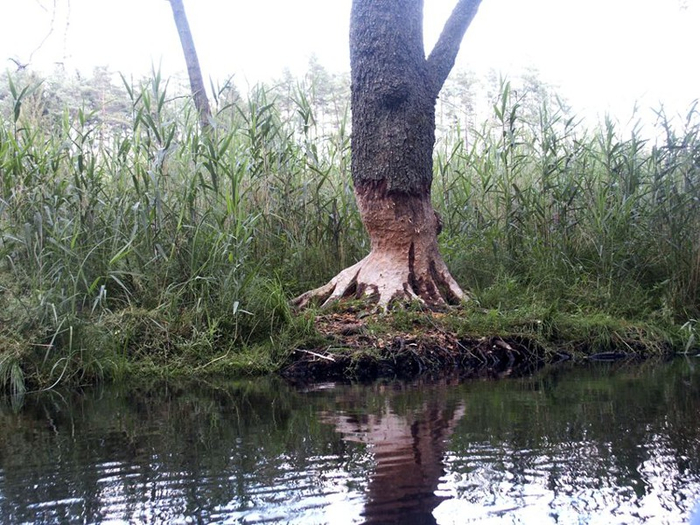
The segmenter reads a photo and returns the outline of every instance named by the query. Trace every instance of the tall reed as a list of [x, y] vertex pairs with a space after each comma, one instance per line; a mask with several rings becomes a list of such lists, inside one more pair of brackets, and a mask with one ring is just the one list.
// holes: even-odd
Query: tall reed
[[[292, 319], [286, 299], [321, 283], [368, 252], [368, 242], [355, 206], [350, 177], [348, 108], [339, 106], [340, 97], [320, 96], [313, 79], [256, 88], [242, 98], [227, 84], [215, 91], [215, 124], [209, 133], [201, 134], [189, 99], [176, 95], [157, 71], [148, 81], [135, 84], [123, 77], [118, 117], [106, 118], [98, 106], [66, 107], [59, 115], [43, 113], [43, 84], [9, 76], [0, 137], [0, 384], [21, 393], [26, 381], [34, 388], [122, 375], [136, 361], [183, 371], [230, 361], [255, 369], [272, 368], [285, 349], [278, 347], [257, 364], [245, 353], [256, 341], [278, 340]], [[588, 130], [554, 97], [534, 108], [503, 81], [490, 117], [476, 129], [453, 128], [441, 136], [436, 149], [433, 197], [446, 225], [440, 243], [457, 278], [486, 307], [522, 307], [524, 302], [552, 303], [564, 311], [599, 313], [685, 325], [693, 335], [700, 312], [699, 117], [694, 105], [679, 128], [660, 110], [661, 140], [644, 139], [639, 127], [624, 136], [612, 120]]]
[[576, 308], [601, 308], [627, 316], [660, 315], [682, 321], [700, 315], [698, 272], [700, 261], [700, 172], [698, 131], [700, 126], [697, 104], [690, 108], [679, 131], [662, 111], [657, 124], [663, 133], [656, 142], [643, 138], [638, 125], [625, 138], [610, 118], [597, 129], [584, 129], [562, 105], [550, 100], [539, 109], [536, 120], [526, 119], [507, 82], [494, 106], [494, 117], [483, 124], [468, 146], [462, 135], [441, 143], [436, 156], [436, 195], [451, 236], [443, 241], [461, 279], [478, 290], [507, 275], [553, 299], [564, 300]]

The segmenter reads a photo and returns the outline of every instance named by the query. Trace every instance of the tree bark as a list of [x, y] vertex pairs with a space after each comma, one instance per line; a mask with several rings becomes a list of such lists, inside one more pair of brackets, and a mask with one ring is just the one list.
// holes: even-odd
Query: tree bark
[[441, 228], [440, 220], [433, 209], [430, 196], [433, 166], [432, 156], [435, 139], [435, 104], [440, 90], [453, 66], [463, 36], [476, 11], [481, 0], [460, 0], [451, 14], [433, 51], [426, 59], [423, 41], [423, 0], [353, 0], [350, 28], [352, 135], [352, 174], [356, 198], [363, 222], [371, 239], [371, 252], [365, 259], [345, 270], [324, 286], [300, 296], [293, 302], [301, 307], [314, 300], [321, 300], [324, 305], [343, 297], [374, 297], [381, 308], [395, 301], [418, 300], [431, 307], [459, 303], [466, 296], [450, 274], [438, 250], [437, 237]]
[[198, 113], [202, 130], [207, 130], [210, 126], [211, 113], [195, 46], [182, 0], [169, 0], [173, 13], [174, 19], [178, 32], [186, 62], [191, 89], [196, 109]]

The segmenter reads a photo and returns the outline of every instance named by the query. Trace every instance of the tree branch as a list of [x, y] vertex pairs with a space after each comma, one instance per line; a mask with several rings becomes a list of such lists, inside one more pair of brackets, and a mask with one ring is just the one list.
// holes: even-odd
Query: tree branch
[[427, 61], [428, 71], [436, 98], [454, 65], [464, 34], [477, 12], [481, 0], [459, 0], [452, 13], [447, 21], [439, 38]]
[[203, 80], [198, 58], [192, 35], [184, 8], [182, 0], [169, 0], [180, 39], [188, 72], [193, 99], [200, 118], [200, 124], [203, 131], [209, 130], [210, 126], [211, 111]]

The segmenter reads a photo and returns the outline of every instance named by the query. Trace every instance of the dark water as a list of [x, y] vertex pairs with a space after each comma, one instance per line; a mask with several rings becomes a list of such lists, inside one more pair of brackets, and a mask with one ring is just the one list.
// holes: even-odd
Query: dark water
[[555, 524], [687, 523], [690, 509], [700, 498], [700, 371], [700, 359], [692, 358], [666, 364], [612, 365], [573, 369], [553, 368], [527, 379], [428, 384], [382, 383], [366, 386], [322, 385], [312, 389], [294, 389], [278, 381], [261, 380], [142, 389], [110, 388], [78, 394], [53, 393], [27, 398], [19, 412], [6, 404], [0, 408], [0, 523], [252, 523]]

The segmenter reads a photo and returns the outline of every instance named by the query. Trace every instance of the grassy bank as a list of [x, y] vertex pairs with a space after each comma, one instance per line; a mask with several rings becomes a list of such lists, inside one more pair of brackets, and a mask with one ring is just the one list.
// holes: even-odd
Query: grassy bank
[[[0, 388], [18, 393], [61, 383], [84, 384], [136, 374], [261, 373], [277, 370], [295, 348], [326, 344], [314, 325], [314, 312], [293, 316], [287, 299], [321, 283], [369, 251], [351, 189], [348, 114], [341, 87], [311, 82], [257, 88], [243, 98], [227, 85], [217, 91], [215, 125], [210, 134], [200, 134], [190, 100], [176, 95], [157, 74], [144, 83], [110, 87], [110, 95], [57, 111], [49, 98], [58, 91], [31, 78], [7, 77], [0, 134]], [[650, 351], [696, 349], [700, 301], [700, 119], [696, 107], [674, 124], [661, 113], [653, 142], [636, 130], [624, 134], [610, 121], [592, 130], [583, 126], [551, 97], [534, 106], [503, 83], [489, 117], [475, 129], [452, 128], [442, 134], [436, 148], [434, 201], [443, 218], [442, 251], [456, 278], [474, 300], [444, 325], [464, 335], [526, 334], [549, 348], [573, 344], [581, 352], [595, 352], [607, 342], [639, 339]]]

